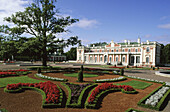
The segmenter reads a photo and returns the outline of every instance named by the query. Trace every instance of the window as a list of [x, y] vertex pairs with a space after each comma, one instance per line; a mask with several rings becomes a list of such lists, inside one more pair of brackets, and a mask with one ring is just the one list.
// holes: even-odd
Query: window
[[137, 56], [136, 59], [136, 63], [140, 63], [140, 56]]
[[102, 61], [102, 57], [100, 57], [100, 61]]
[[92, 57], [90, 57], [90, 61], [92, 61]]
[[104, 52], [104, 50], [101, 51]]
[[118, 50], [115, 51], [118, 52]]
[[110, 57], [109, 59], [110, 63], [112, 61], [112, 57]]
[[130, 48], [129, 50], [128, 48], [128, 52], [131, 52]]
[[124, 49], [121, 51], [124, 52]]
[[79, 61], [81, 61], [81, 57], [79, 57]]
[[146, 57], [146, 63], [149, 63], [149, 57]]
[[114, 50], [111, 51], [114, 52]]
[[97, 62], [97, 57], [95, 57], [95, 62]]
[[99, 50], [96, 51], [99, 52]]
[[135, 49], [135, 52], [138, 52], [138, 49]]
[[80, 55], [81, 54], [81, 50], [79, 50]]
[[125, 57], [123, 57], [123, 62], [125, 62]]
[[109, 50], [106, 51], [109, 52]]
[[84, 56], [84, 61], [86, 61], [86, 56]]
[[150, 48], [149, 50], [149, 47], [147, 47], [146, 52], [149, 52]]
[[118, 62], [118, 57], [116, 57], [116, 62]]

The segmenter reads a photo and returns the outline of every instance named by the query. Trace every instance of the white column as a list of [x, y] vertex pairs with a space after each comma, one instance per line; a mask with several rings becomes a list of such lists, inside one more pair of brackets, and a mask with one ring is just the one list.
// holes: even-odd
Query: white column
[[129, 65], [129, 53], [127, 53], [127, 65]]
[[134, 66], [136, 66], [136, 56], [134, 56]]

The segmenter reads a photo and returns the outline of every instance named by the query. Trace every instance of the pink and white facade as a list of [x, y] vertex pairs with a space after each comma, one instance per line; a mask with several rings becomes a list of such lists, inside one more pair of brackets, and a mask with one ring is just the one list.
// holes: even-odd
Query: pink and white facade
[[105, 64], [109, 63], [113, 65], [116, 65], [120, 63], [125, 66], [127, 65], [138, 66], [155, 66], [160, 64], [160, 53], [161, 45], [157, 42], [151, 42], [147, 40], [146, 42], [141, 42], [140, 38], [138, 38], [137, 42], [132, 42], [125, 40], [124, 43], [116, 43], [112, 41], [108, 44], [103, 46], [95, 46], [91, 47], [85, 46], [81, 46], [77, 47], [77, 61], [78, 63], [95, 64]]

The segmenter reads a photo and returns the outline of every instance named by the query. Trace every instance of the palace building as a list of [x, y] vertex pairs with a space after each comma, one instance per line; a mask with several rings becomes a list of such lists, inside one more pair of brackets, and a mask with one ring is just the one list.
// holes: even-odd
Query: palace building
[[142, 39], [138, 38], [137, 42], [131, 42], [128, 40], [124, 40], [124, 43], [116, 43], [112, 41], [109, 43], [105, 45], [101, 46], [95, 46], [93, 45], [92, 47], [86, 46], [81, 46], [77, 47], [77, 61], [78, 63], [93, 64], [108, 64], [116, 65], [121, 64], [125, 66], [129, 65], [134, 66], [156, 66], [160, 64], [160, 53], [161, 47], [160, 43], [156, 42], [157, 41], [151, 42], [147, 40], [146, 42], [141, 42], [141, 40]]

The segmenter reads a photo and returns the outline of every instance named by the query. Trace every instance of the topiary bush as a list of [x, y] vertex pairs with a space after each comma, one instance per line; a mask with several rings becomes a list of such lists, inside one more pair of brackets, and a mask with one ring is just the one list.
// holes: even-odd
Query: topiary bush
[[120, 70], [120, 75], [123, 76], [124, 74], [124, 69], [122, 67]]
[[78, 74], [78, 82], [83, 82], [83, 65], [81, 65], [81, 68]]
[[41, 68], [38, 68], [37, 71], [39, 73], [41, 73]]

